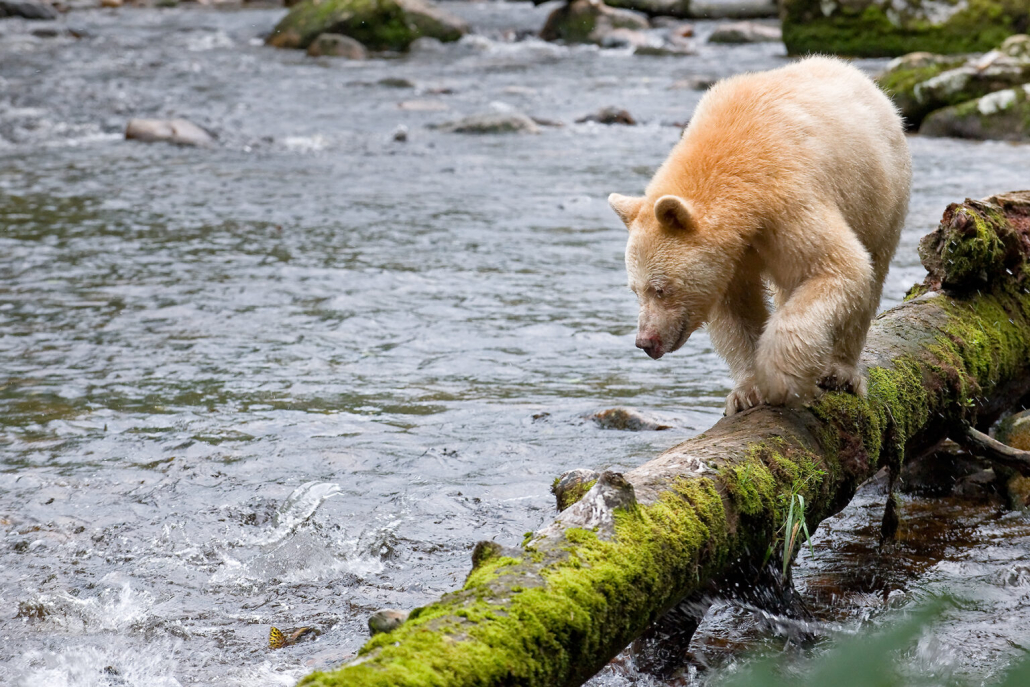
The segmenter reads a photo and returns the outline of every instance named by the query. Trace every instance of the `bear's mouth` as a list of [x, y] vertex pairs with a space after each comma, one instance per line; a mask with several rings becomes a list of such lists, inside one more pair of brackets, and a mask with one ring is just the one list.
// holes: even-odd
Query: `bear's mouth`
[[690, 321], [689, 318], [683, 321], [675, 343], [667, 349], [667, 352], [674, 352], [683, 346], [689, 338], [693, 330], [690, 328]]

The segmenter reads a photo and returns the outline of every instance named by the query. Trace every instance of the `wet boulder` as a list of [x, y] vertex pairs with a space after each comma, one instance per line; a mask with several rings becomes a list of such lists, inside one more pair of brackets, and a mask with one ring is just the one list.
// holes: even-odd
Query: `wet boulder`
[[632, 126], [638, 124], [632, 115], [626, 110], [610, 106], [577, 119], [575, 123], [584, 123], [591, 122], [609, 125], [615, 124]]
[[308, 46], [307, 53], [311, 56], [324, 56], [341, 57], [354, 60], [363, 60], [367, 58], [367, 51], [361, 43], [351, 37], [340, 34], [325, 33], [320, 35]]
[[0, 0], [0, 18], [11, 17], [18, 17], [35, 20], [55, 20], [59, 15], [58, 11], [48, 2], [41, 0]]
[[162, 120], [150, 119], [133, 119], [128, 122], [125, 133], [125, 139], [139, 140], [145, 142], [166, 142], [184, 146], [207, 147], [214, 145], [215, 139], [209, 132], [197, 125], [185, 119]]
[[926, 117], [919, 129], [920, 134], [928, 136], [1002, 140], [1022, 142], [1030, 142], [1030, 83], [1013, 88], [994, 92], [974, 100], [935, 111]]
[[790, 54], [825, 53], [868, 57], [895, 56], [915, 51], [949, 54], [986, 51], [1002, 42], [1006, 37], [1026, 31], [1030, 17], [1026, 0], [906, 0], [783, 0], [781, 11], [784, 41]]
[[381, 51], [405, 51], [412, 42], [421, 37], [435, 38], [445, 42], [457, 40], [469, 30], [464, 21], [445, 12], [427, 0], [304, 0], [294, 6], [272, 31], [266, 42], [274, 47], [307, 49], [316, 38], [323, 34], [341, 34], [353, 38], [370, 50]]
[[766, 42], [780, 42], [782, 38], [782, 33], [779, 27], [753, 22], [736, 22], [719, 26], [708, 39], [710, 43], [725, 44], [742, 44]]
[[662, 424], [656, 420], [630, 408], [616, 407], [597, 412], [588, 417], [600, 428], [608, 430], [631, 431], [658, 431], [670, 429], [670, 426]]
[[877, 78], [877, 83], [892, 99], [904, 118], [907, 129], [917, 129], [923, 118], [932, 110], [917, 99], [915, 93], [915, 88], [922, 83], [944, 72], [960, 66], [966, 61], [964, 57], [944, 56], [926, 52], [913, 52], [897, 58], [891, 62], [885, 72]]
[[912, 53], [895, 59], [878, 79], [878, 83], [892, 98], [904, 117], [908, 128], [916, 130], [926, 116], [939, 109], [972, 101], [994, 92], [1010, 89], [1030, 82], [1030, 36], [1016, 35], [1008, 38], [995, 49], [981, 55], [961, 56], [936, 55], [924, 52]]
[[476, 134], [539, 133], [540, 129], [530, 117], [518, 112], [506, 112], [502, 113], [489, 113], [474, 115], [453, 121], [431, 126], [431, 128], [451, 133]]
[[646, 16], [636, 12], [609, 7], [599, 0], [574, 0], [552, 11], [540, 33], [541, 38], [548, 41], [563, 41], [567, 43], [591, 43], [601, 45], [608, 34], [619, 29], [626, 29], [638, 31], [649, 29], [649, 24]]

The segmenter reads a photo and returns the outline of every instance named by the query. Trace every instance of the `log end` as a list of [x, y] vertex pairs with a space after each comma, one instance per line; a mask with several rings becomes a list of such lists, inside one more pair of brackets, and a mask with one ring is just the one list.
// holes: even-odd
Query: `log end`
[[994, 196], [981, 201], [968, 199], [962, 204], [951, 204], [946, 210], [938, 229], [921, 239], [918, 250], [921, 260], [928, 273], [924, 286], [936, 290], [967, 291], [985, 287], [996, 280], [1014, 277], [1021, 280], [1030, 272], [1030, 190]]

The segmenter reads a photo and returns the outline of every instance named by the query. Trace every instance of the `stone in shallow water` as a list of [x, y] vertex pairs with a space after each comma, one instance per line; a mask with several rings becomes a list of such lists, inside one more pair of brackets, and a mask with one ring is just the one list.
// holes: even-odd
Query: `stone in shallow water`
[[782, 32], [778, 27], [752, 22], [737, 22], [719, 26], [709, 37], [709, 43], [734, 44], [741, 44], [765, 42], [778, 42], [782, 40]]
[[995, 92], [962, 104], [937, 110], [925, 119], [919, 129], [919, 133], [926, 136], [1002, 140], [1021, 142], [1030, 142], [1030, 83], [1014, 88]]
[[309, 56], [324, 56], [341, 57], [354, 60], [363, 60], [367, 58], [367, 52], [364, 46], [358, 41], [350, 37], [339, 34], [324, 33], [315, 38], [307, 50]]
[[410, 612], [391, 609], [383, 609], [370, 616], [368, 620], [368, 626], [371, 635], [390, 632], [399, 627], [407, 620]]
[[213, 146], [215, 141], [212, 135], [202, 128], [184, 119], [165, 120], [147, 119], [133, 119], [128, 122], [124, 138], [149, 142], [155, 142], [162, 141], [182, 145], [202, 147]]
[[49, 3], [38, 0], [0, 0], [0, 18], [7, 17], [19, 17], [27, 19], [40, 20], [51, 20], [56, 19], [59, 15], [58, 11]]
[[629, 431], [644, 431], [648, 430], [655, 431], [671, 428], [654, 420], [633, 409], [621, 407], [616, 407], [593, 414], [590, 418], [602, 429]]
[[427, 36], [444, 41], [456, 41], [469, 30], [464, 21], [447, 13], [434, 4], [425, 0], [304, 0], [294, 6], [272, 31], [265, 42], [276, 47], [305, 49], [321, 34], [328, 32], [344, 34], [356, 39], [370, 50], [384, 50], [405, 51], [416, 38]]
[[628, 111], [614, 107], [606, 107], [595, 113], [587, 115], [576, 120], [577, 123], [594, 122], [604, 124], [635, 125], [637, 122]]
[[512, 112], [510, 113], [490, 113], [474, 115], [458, 120], [430, 126], [432, 128], [451, 133], [480, 134], [523, 133], [539, 133], [540, 129], [532, 119], [522, 113]]
[[618, 29], [627, 29], [637, 31], [649, 29], [649, 24], [645, 16], [632, 11], [612, 8], [597, 0], [574, 0], [554, 10], [548, 18], [540, 33], [540, 38], [549, 41], [563, 41], [567, 43], [591, 43], [601, 45], [609, 34]]

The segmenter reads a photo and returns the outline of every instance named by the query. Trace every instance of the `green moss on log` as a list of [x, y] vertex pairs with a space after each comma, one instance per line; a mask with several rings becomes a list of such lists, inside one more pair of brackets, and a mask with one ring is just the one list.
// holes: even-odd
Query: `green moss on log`
[[301, 685], [419, 686], [469, 684], [554, 685], [588, 677], [599, 668], [597, 658], [609, 644], [625, 645], [656, 617], [655, 599], [664, 599], [663, 611], [674, 603], [682, 586], [712, 573], [726, 558], [725, 512], [714, 482], [705, 478], [678, 482], [653, 505], [616, 511], [615, 536], [609, 541], [588, 530], [570, 528], [558, 546], [547, 545], [542, 566], [505, 556], [486, 560], [471, 573], [463, 589], [429, 606], [414, 610], [406, 623], [390, 634], [375, 637], [360, 650], [358, 661], [335, 673], [316, 673], [303, 680]]

